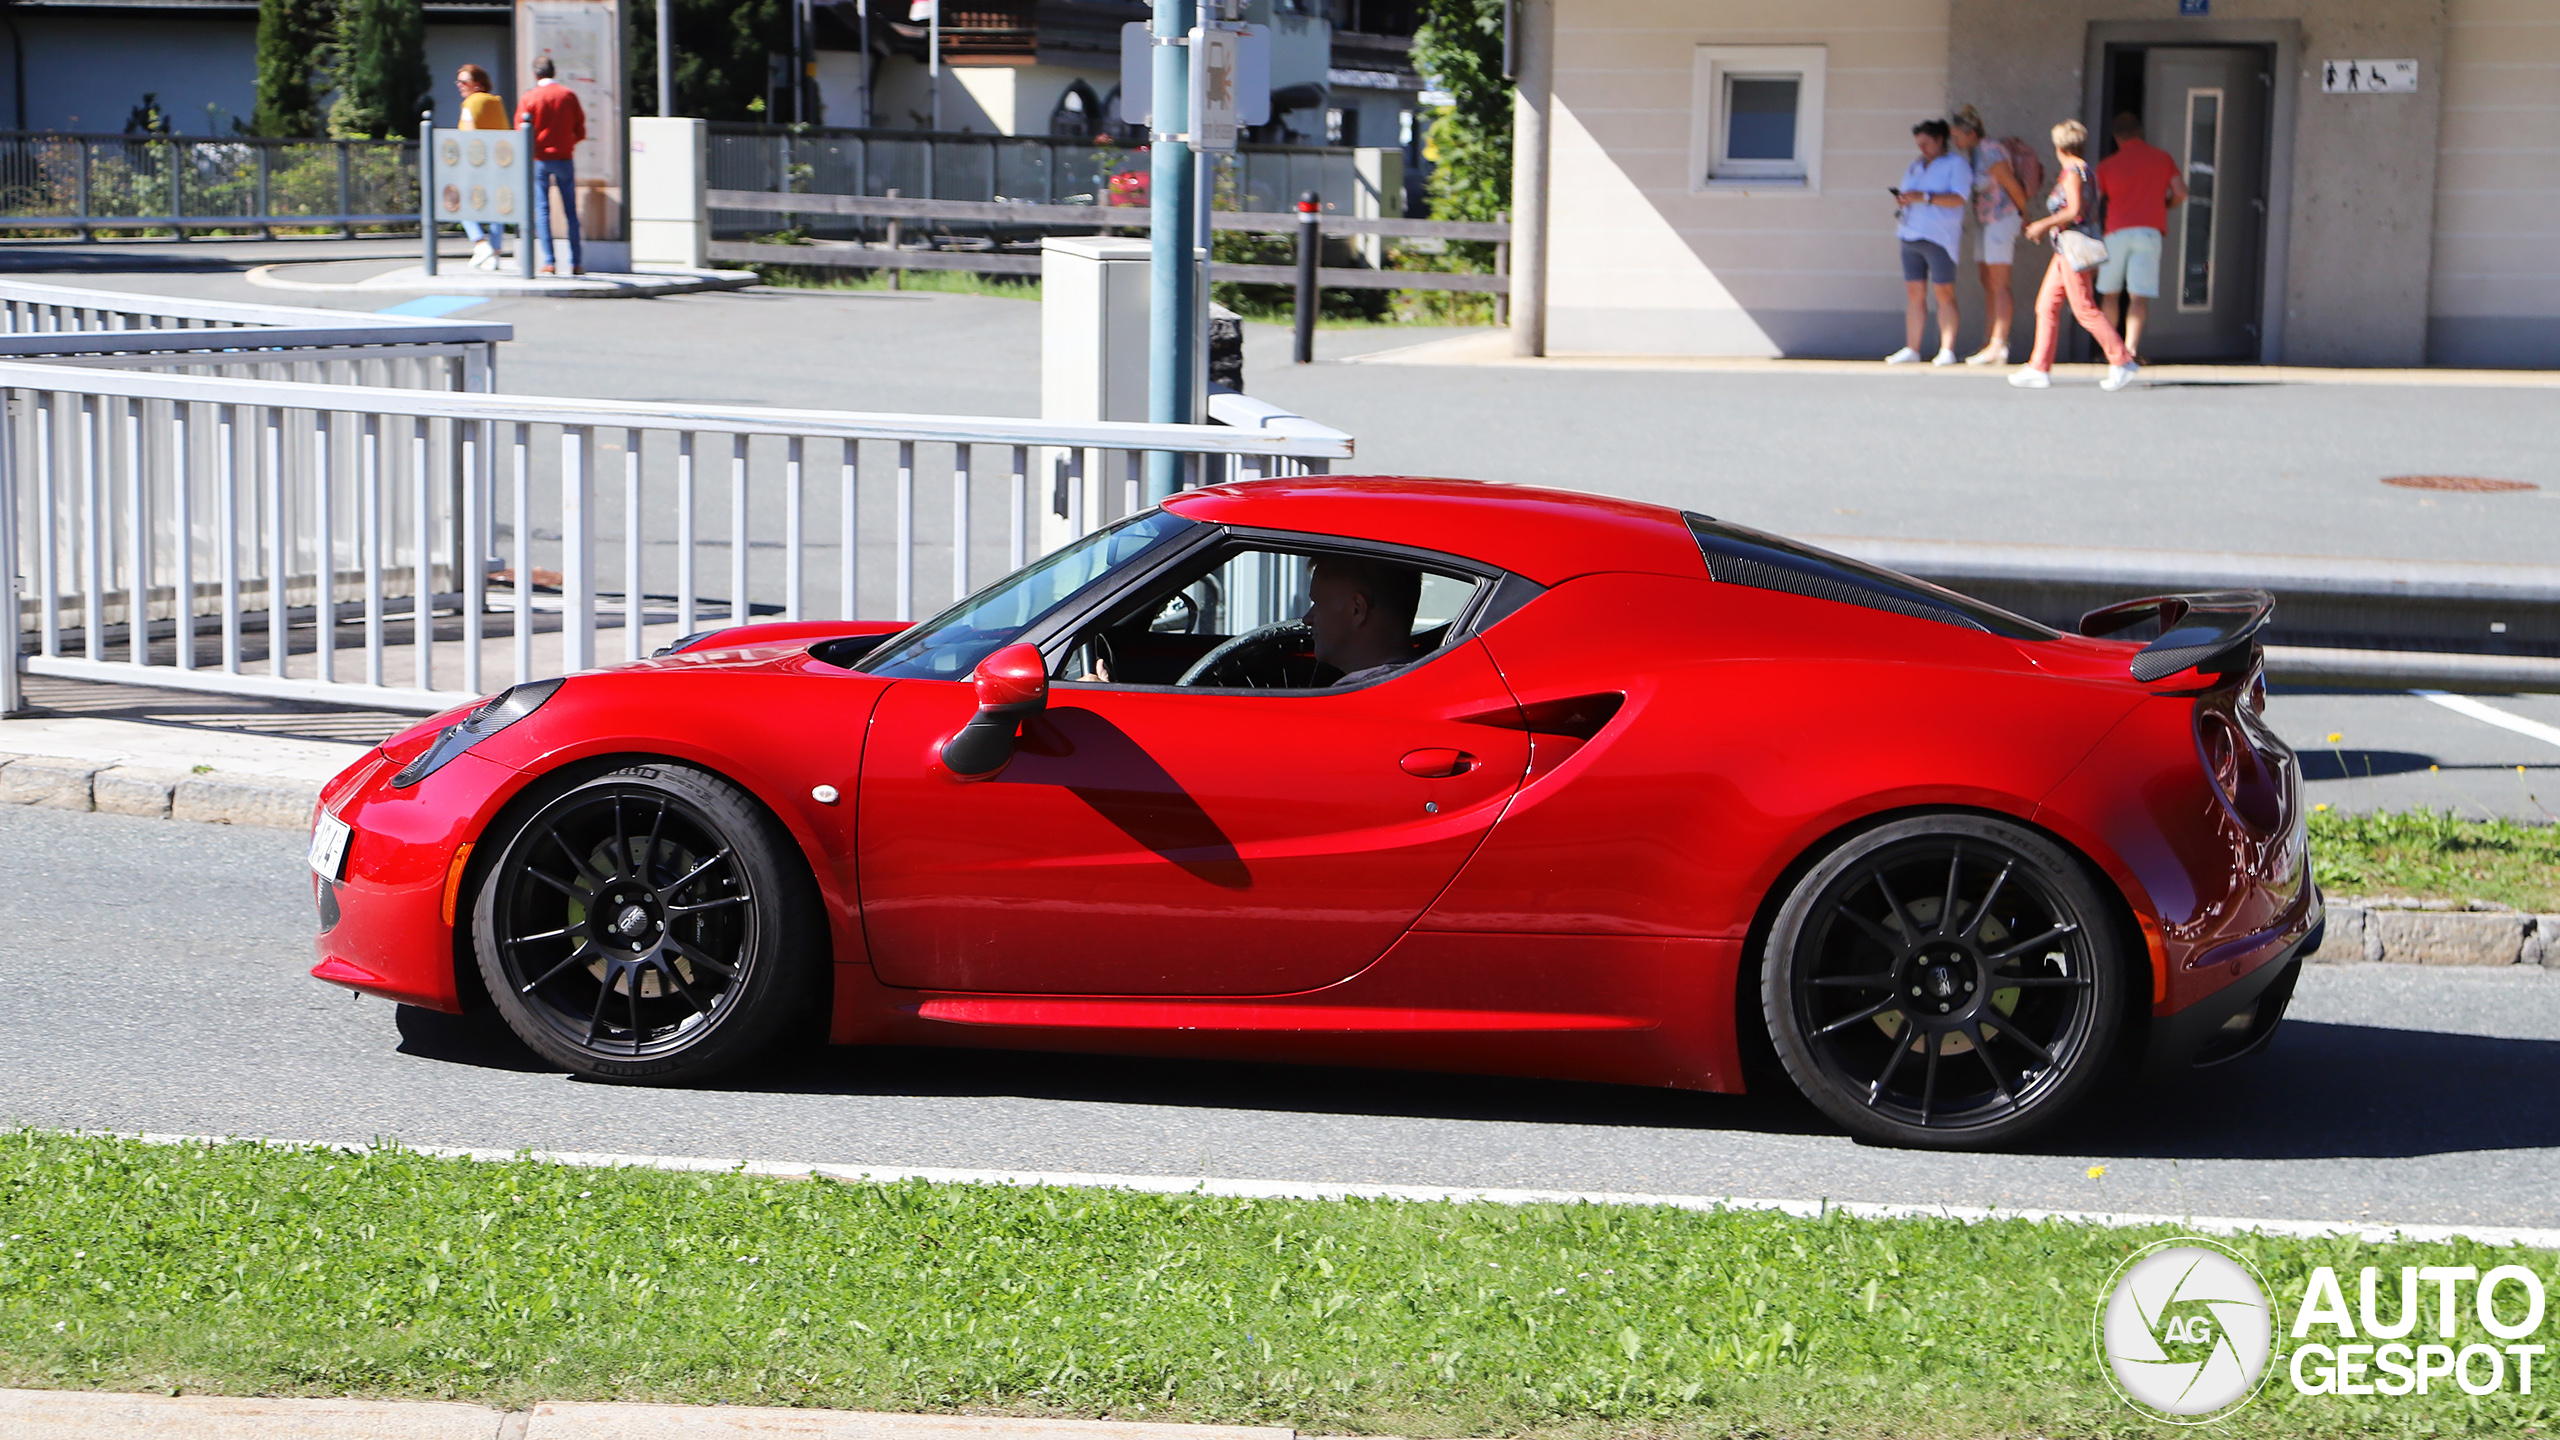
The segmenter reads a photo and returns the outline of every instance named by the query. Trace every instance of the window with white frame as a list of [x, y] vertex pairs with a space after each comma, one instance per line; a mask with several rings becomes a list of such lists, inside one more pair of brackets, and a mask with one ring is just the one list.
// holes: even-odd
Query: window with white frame
[[1691, 181], [1693, 191], [1740, 191], [1811, 192], [1820, 188], [1825, 46], [1698, 46], [1696, 52]]

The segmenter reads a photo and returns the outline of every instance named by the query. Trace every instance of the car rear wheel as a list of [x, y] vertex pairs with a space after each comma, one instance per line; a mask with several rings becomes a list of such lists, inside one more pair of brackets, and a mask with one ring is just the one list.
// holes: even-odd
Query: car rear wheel
[[1762, 972], [1762, 1002], [1771, 1037], [1790, 1078], [1816, 1106], [1861, 1139], [1917, 1148], [1976, 1149], [2011, 1143], [2050, 1123], [2083, 1099], [2111, 1062], [2123, 1025], [2129, 968], [2110, 909], [2085, 867], [2051, 840], [2021, 825], [1986, 816], [1941, 814], [1892, 822], [1856, 836], [1813, 866], [1790, 895], [1772, 928]]
[[822, 913], [789, 834], [751, 797], [723, 779], [690, 766], [656, 764], [627, 767], [577, 784], [533, 810], [514, 830], [479, 886], [473, 912], [473, 943], [485, 986], [511, 1029], [539, 1054], [571, 1071], [602, 1080], [660, 1084], [694, 1082], [772, 1048], [813, 997], [826, 942]]

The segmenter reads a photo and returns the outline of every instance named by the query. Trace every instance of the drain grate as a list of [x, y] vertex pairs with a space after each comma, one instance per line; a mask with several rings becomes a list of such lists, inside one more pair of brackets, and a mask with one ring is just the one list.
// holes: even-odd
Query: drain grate
[[2494, 493], [2533, 491], [2541, 488], [2534, 483], [2481, 477], [2440, 475], [2386, 476], [2381, 483], [2401, 488], [2468, 493]]

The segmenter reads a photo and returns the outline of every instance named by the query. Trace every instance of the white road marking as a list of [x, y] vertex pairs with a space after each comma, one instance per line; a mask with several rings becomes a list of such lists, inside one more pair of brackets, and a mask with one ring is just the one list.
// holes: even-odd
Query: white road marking
[[2501, 710], [2467, 696], [2429, 690], [2416, 690], [2409, 693], [2437, 705], [2481, 722], [2540, 740], [2560, 748], [2560, 728]]
[[[554, 1164], [566, 1167], [744, 1174], [764, 1178], [818, 1178], [883, 1185], [908, 1182], [1114, 1189], [1146, 1194], [1215, 1196], [1224, 1198], [1327, 1200], [1362, 1199], [1425, 1203], [1648, 1205], [1697, 1212], [1729, 1211], [1771, 1213], [1818, 1219], [1836, 1213], [1863, 1220], [1947, 1219], [1969, 1224], [1993, 1221], [2078, 1224], [2115, 1228], [2177, 1227], [2189, 1233], [2359, 1239], [2368, 1242], [2442, 1243], [2459, 1240], [2485, 1245], [2560, 1250], [2560, 1229], [2190, 1216], [2041, 1209], [1675, 1195], [1625, 1192], [1477, 1188], [924, 1167], [898, 1167], [686, 1157], [400, 1145], [408, 1153], [481, 1162]], [[257, 1144], [282, 1149], [320, 1149], [357, 1154], [378, 1147], [370, 1142], [304, 1142], [238, 1137], [84, 1130], [60, 1132], [77, 1136], [132, 1139], [155, 1145]]]

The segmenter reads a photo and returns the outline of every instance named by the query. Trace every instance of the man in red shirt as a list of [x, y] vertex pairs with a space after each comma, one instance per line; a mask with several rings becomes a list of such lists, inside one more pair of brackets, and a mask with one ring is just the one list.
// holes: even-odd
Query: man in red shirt
[[[2142, 121], [2132, 113], [2119, 113], [2110, 126], [2118, 148], [2096, 167], [2095, 178], [2106, 205], [2104, 230], [2108, 254], [2098, 271], [2097, 288], [2110, 323], [2120, 323], [2127, 347], [2139, 359], [2149, 300], [2158, 294], [2167, 208], [2186, 202], [2188, 190], [2176, 159], [2141, 138]], [[2119, 316], [2122, 297], [2131, 291], [2129, 318]]]
[[536, 83], [524, 96], [517, 115], [518, 124], [532, 126], [535, 190], [535, 237], [544, 258], [542, 273], [555, 273], [560, 256], [551, 232], [551, 195], [557, 187], [567, 229], [569, 274], [583, 273], [581, 233], [573, 157], [575, 147], [587, 137], [582, 106], [574, 93], [556, 80], [556, 65], [547, 55], [533, 64]]

